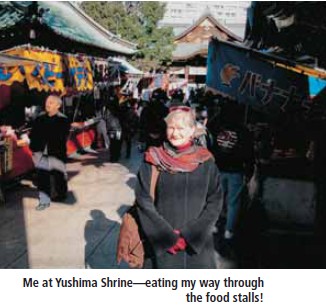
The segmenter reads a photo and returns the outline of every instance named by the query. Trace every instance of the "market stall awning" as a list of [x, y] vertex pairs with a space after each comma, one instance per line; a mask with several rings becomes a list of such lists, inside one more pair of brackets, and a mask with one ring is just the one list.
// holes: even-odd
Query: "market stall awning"
[[119, 66], [120, 71], [127, 74], [132, 75], [143, 75], [144, 73], [125, 60], [118, 58], [115, 57], [110, 60], [114, 63], [117, 63]]
[[29, 89], [36, 89], [39, 91], [54, 92], [63, 94], [70, 90], [79, 92], [84, 91], [89, 91], [93, 89], [93, 75], [90, 60], [86, 57], [64, 54], [29, 46], [22, 46], [5, 51], [2, 54], [5, 59], [15, 60], [12, 65], [0, 66], [0, 85], [5, 85], [9, 86], [16, 82], [22, 82], [26, 81]]
[[0, 53], [0, 67], [8, 67], [19, 66], [24, 65], [22, 66], [31, 65], [41, 64], [48, 63], [46, 64], [57, 65], [54, 63], [37, 61], [33, 60], [23, 57], [9, 55]]

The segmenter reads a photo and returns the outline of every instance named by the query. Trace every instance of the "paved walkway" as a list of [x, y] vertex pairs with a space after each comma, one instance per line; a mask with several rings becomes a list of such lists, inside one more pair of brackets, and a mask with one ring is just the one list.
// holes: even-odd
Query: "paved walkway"
[[[136, 175], [142, 156], [134, 147], [133, 156], [131, 160], [123, 159], [118, 163], [110, 163], [108, 159], [108, 152], [104, 151], [97, 154], [89, 154], [81, 156], [81, 160], [71, 162], [67, 164], [69, 179], [69, 195], [65, 203], [52, 203], [50, 207], [43, 211], [36, 211], [35, 208], [38, 202], [37, 191], [31, 181], [24, 180], [21, 185], [9, 190], [6, 194], [6, 207], [0, 207], [0, 268], [126, 268], [125, 264], [118, 266], [115, 261], [115, 255], [118, 232], [122, 213], [134, 202], [134, 187], [136, 180]], [[232, 267], [232, 263], [225, 260], [220, 262], [222, 268]]]
[[41, 212], [34, 209], [37, 204], [37, 192], [31, 181], [23, 180], [22, 185], [10, 190], [6, 196], [6, 206], [0, 209], [0, 268], [86, 268], [113, 268], [117, 267], [114, 260], [117, 233], [119, 228], [121, 214], [132, 204], [134, 197], [133, 190], [135, 182], [135, 174], [140, 163], [141, 155], [137, 153], [135, 148], [133, 160], [122, 160], [119, 164], [108, 163], [108, 152], [101, 152], [96, 155], [89, 154], [81, 156], [81, 160], [68, 163], [67, 167], [69, 176], [69, 196], [65, 203], [54, 203], [47, 209]]

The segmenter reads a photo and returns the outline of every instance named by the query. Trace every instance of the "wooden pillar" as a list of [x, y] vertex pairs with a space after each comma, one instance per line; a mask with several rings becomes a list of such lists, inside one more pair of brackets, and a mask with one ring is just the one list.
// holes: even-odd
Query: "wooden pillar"
[[190, 67], [189, 66], [185, 66], [185, 78], [188, 85], [189, 82], [189, 77]]

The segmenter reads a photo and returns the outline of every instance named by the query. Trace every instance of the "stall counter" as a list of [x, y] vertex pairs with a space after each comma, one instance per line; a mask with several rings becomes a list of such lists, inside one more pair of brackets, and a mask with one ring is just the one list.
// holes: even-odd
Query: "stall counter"
[[67, 153], [68, 157], [72, 157], [75, 154], [80, 150], [84, 150], [90, 148], [95, 139], [96, 135], [96, 121], [92, 120], [88, 121], [79, 123], [72, 123], [72, 127], [67, 144]]

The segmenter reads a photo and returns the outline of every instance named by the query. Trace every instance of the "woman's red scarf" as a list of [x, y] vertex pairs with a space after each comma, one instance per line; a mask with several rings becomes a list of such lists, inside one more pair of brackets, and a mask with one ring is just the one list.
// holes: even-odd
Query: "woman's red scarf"
[[156, 166], [160, 169], [171, 173], [184, 172], [191, 172], [195, 170], [200, 164], [210, 159], [214, 159], [212, 155], [206, 148], [194, 145], [194, 144], [190, 146], [185, 148], [179, 149], [172, 147], [169, 143], [165, 143], [160, 147], [150, 147], [145, 154], [145, 161]]

